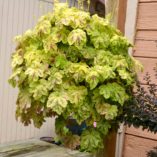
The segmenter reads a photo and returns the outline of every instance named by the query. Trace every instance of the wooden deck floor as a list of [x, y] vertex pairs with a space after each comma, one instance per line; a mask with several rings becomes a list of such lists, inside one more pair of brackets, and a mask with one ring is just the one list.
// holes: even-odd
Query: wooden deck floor
[[51, 144], [49, 144], [49, 143], [34, 139], [30, 140], [29, 140], [22, 142], [17, 142], [9, 144], [1, 145], [0, 146], [0, 157], [93, 157], [93, 156], [87, 153], [81, 153], [77, 151], [72, 151], [68, 149]]

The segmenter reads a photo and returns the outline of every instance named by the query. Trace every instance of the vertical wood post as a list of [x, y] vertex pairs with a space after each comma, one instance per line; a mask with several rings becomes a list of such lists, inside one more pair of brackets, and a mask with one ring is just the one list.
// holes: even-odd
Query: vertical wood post
[[119, 0], [118, 15], [118, 22], [117, 26], [120, 31], [124, 34], [125, 32], [125, 24], [126, 18], [127, 4], [127, 0]]

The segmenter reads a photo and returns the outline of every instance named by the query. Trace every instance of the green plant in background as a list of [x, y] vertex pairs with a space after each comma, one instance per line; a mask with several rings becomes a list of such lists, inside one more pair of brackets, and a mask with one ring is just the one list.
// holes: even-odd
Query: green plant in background
[[[118, 30], [111, 26], [108, 18], [104, 19], [94, 15], [91, 17], [89, 13], [80, 10], [76, 8], [70, 8], [65, 4], [56, 4], [53, 13], [49, 13], [41, 17], [34, 29], [26, 31], [24, 34], [16, 37], [17, 46], [15, 51], [12, 56], [12, 74], [8, 82], [14, 87], [18, 87], [19, 91], [17, 100], [16, 117], [20, 118], [21, 122], [27, 125], [33, 121], [35, 126], [40, 128], [47, 117], [56, 116], [56, 132], [59, 138], [65, 145], [74, 149], [80, 145], [80, 151], [94, 152], [103, 147], [103, 138], [108, 135], [112, 128], [117, 128], [119, 123], [119, 117], [123, 115], [123, 108], [132, 97], [132, 91], [136, 76], [136, 70], [141, 67], [139, 63], [128, 54], [128, 48], [132, 46], [128, 41]], [[73, 135], [71, 131], [67, 128], [67, 122], [70, 117], [74, 118], [78, 124], [85, 122], [87, 127], [83, 131], [81, 135]]]

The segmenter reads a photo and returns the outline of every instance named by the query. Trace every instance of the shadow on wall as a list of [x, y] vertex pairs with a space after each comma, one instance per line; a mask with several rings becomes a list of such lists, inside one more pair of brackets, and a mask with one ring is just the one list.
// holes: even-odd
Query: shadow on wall
[[147, 157], [157, 157], [157, 147], [154, 147], [154, 149], [149, 151], [147, 154]]
[[91, 0], [91, 2], [90, 11], [92, 15], [95, 14], [97, 14], [101, 17], [105, 17], [106, 12], [105, 7], [105, 1], [103, 0]]

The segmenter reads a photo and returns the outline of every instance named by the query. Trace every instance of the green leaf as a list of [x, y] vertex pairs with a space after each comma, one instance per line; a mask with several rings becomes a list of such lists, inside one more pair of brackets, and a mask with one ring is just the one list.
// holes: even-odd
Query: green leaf
[[107, 135], [109, 131], [109, 130], [111, 127], [111, 126], [110, 122], [104, 120], [100, 120], [102, 121], [97, 122], [97, 127], [96, 125], [97, 129], [102, 133], [100, 134]]
[[86, 75], [88, 72], [88, 68], [87, 64], [77, 63], [71, 63], [69, 66], [68, 70], [71, 75], [72, 73], [72, 76], [76, 82], [81, 82], [85, 79]]
[[120, 75], [121, 79], [126, 80], [127, 83], [129, 84], [133, 84], [134, 81], [131, 73], [130, 73], [124, 69], [119, 69], [117, 70], [119, 75]]
[[44, 21], [39, 21], [39, 22], [35, 27], [35, 33], [41, 37], [43, 38], [44, 37], [50, 34], [51, 32], [51, 22], [48, 20], [42, 20]]
[[68, 93], [69, 95], [69, 100], [71, 103], [76, 105], [76, 106], [83, 102], [85, 99], [88, 93], [87, 92], [87, 88], [83, 86], [71, 86], [69, 89]]
[[105, 116], [106, 120], [111, 120], [115, 118], [117, 116], [118, 110], [117, 106], [108, 104], [109, 103], [101, 103], [103, 104], [99, 103], [97, 104], [95, 105], [97, 106], [95, 106], [98, 113]]
[[87, 101], [85, 101], [81, 104], [78, 106], [78, 109], [77, 107], [75, 112], [74, 110], [73, 118], [75, 118], [79, 125], [80, 123], [80, 126], [82, 122], [83, 122], [91, 116], [92, 108], [91, 104], [86, 100]]
[[113, 36], [110, 40], [110, 49], [112, 53], [116, 55], [119, 54], [124, 55], [128, 55], [128, 51], [129, 47], [133, 46], [131, 44], [125, 37], [121, 36], [120, 36], [116, 34], [116, 35]]
[[66, 120], [61, 116], [60, 116], [56, 118], [55, 121], [55, 131], [58, 135], [62, 137], [63, 136], [67, 135], [69, 132], [69, 130], [66, 126]]
[[22, 89], [18, 95], [17, 102], [16, 101], [17, 105], [21, 108], [18, 108], [21, 110], [30, 106], [31, 104], [31, 95], [28, 90], [28, 88], [24, 89]]
[[47, 105], [48, 108], [50, 108], [59, 115], [61, 115], [64, 111], [67, 106], [68, 102], [68, 97], [66, 93], [64, 92], [53, 92], [53, 94], [52, 92], [48, 98]]
[[119, 103], [119, 104], [123, 105], [126, 100], [128, 100], [129, 97], [128, 96], [125, 90], [125, 88], [116, 83], [109, 83], [105, 85], [101, 85], [99, 88], [99, 91], [100, 95], [103, 95], [105, 99], [109, 99], [109, 98], [114, 101]]
[[19, 78], [19, 77], [22, 72], [22, 68], [15, 68], [13, 71], [13, 72], [8, 81], [13, 87], [16, 87], [17, 83], [17, 78]]
[[99, 79], [101, 82], [105, 82], [103, 81], [111, 79], [115, 78], [116, 75], [113, 68], [107, 65], [105, 66], [94, 66], [94, 68], [99, 74]]
[[32, 81], [29, 86], [29, 91], [33, 96], [35, 100], [39, 100], [41, 102], [45, 103], [46, 100], [48, 96], [48, 87], [49, 89], [48, 82], [46, 80], [42, 79], [36, 82], [34, 82]]
[[54, 63], [57, 68], [63, 69], [67, 67], [68, 63], [68, 62], [65, 56], [63, 55], [58, 55], [55, 59], [55, 63]]
[[87, 40], [86, 35], [86, 34], [83, 30], [79, 29], [77, 29], [72, 31], [71, 31], [68, 37], [68, 41], [69, 45], [73, 45], [79, 49], [82, 49], [84, 45], [85, 45]]
[[103, 140], [99, 132], [93, 129], [89, 129], [91, 130], [84, 130], [81, 136], [81, 150], [85, 150], [89, 152], [95, 152], [100, 149], [103, 148]]
[[110, 65], [113, 58], [113, 55], [110, 53], [112, 52], [101, 50], [98, 51], [97, 49], [97, 54], [95, 58], [94, 59], [94, 64], [97, 65], [102, 65], [102, 66], [106, 65]]
[[91, 47], [87, 47], [89, 46], [86, 47], [81, 50], [81, 53], [85, 59], [93, 59], [97, 54], [97, 50], [96, 52], [95, 48]]
[[53, 72], [55, 73], [51, 73], [50, 77], [48, 79], [48, 86], [49, 84], [48, 89], [51, 90], [55, 88], [58, 88], [58, 85], [61, 85], [63, 82], [62, 78], [63, 80], [63, 74], [60, 72]]
[[98, 84], [99, 82], [99, 78], [100, 76], [98, 72], [96, 71], [92, 71], [92, 70], [87, 74], [86, 78], [86, 82], [89, 83], [90, 87], [90, 89], [94, 89]]
[[11, 65], [12, 63], [12, 68], [16, 68], [14, 67], [21, 65], [23, 62], [24, 61], [22, 56], [17, 52], [12, 56], [12, 61]]

